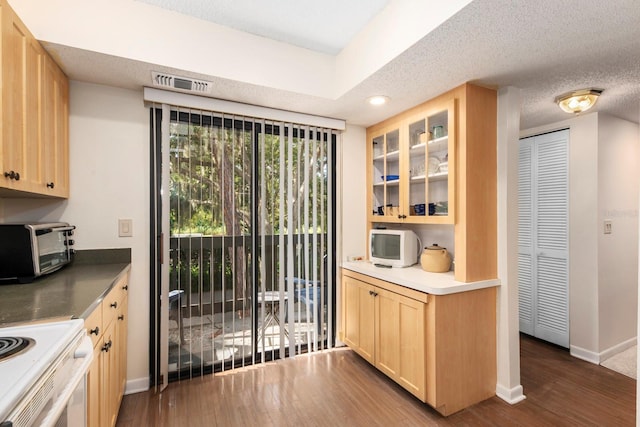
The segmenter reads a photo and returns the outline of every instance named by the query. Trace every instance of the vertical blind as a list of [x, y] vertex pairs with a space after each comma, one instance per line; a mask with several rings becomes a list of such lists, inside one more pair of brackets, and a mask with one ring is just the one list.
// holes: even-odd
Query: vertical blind
[[168, 134], [161, 137], [169, 139], [169, 189], [163, 189], [170, 197], [169, 222], [169, 371], [178, 376], [193, 376], [209, 370], [221, 370], [331, 347], [334, 341], [335, 213], [335, 149], [340, 133], [330, 129], [172, 106], [170, 110]]

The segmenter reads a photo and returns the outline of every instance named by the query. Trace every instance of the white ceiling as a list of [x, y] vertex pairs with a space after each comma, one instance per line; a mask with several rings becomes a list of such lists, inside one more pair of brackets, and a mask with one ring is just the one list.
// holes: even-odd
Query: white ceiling
[[[138, 88], [150, 85], [150, 70], [156, 70], [214, 82], [214, 97], [282, 109], [343, 119], [349, 123], [368, 126], [467, 81], [494, 87], [514, 86], [522, 89], [521, 129], [525, 129], [569, 118], [552, 102], [556, 95], [589, 86], [606, 89], [593, 110], [614, 115], [637, 123], [640, 117], [640, 4], [635, 0], [617, 0], [613, 3], [599, 0], [547, 0], [527, 1], [489, 0], [459, 1], [461, 9], [413, 43], [404, 46], [369, 73], [331, 93], [324, 96], [284, 85], [263, 84], [247, 78], [241, 66], [234, 75], [222, 75], [183, 61], [176, 65], [141, 59], [141, 51], [148, 50], [156, 35], [150, 35], [144, 40], [120, 40], [124, 24], [112, 24], [112, 32], [100, 36], [114, 44], [132, 46], [125, 54], [83, 45], [82, 34], [69, 43], [75, 32], [90, 31], [81, 27], [99, 24], [88, 15], [74, 19], [54, 19], [57, 10], [67, 13], [62, 6], [72, 0], [9, 0], [19, 15], [58, 60], [71, 79], [129, 88]], [[329, 18], [311, 9], [312, 0], [303, 6], [305, 11], [280, 15], [273, 30], [266, 27], [252, 32], [301, 45], [307, 43], [306, 48], [334, 52], [346, 43], [346, 47], [335, 57], [338, 64], [348, 52], [351, 58], [357, 58], [358, 52], [348, 40], [361, 37], [384, 17], [393, 30], [375, 41], [379, 44], [413, 28], [400, 22], [392, 22], [398, 11], [410, 11], [428, 3], [430, 7], [445, 7], [437, 0], [392, 0], [369, 5], [367, 13], [353, 16], [357, 8], [346, 9], [357, 3], [368, 4], [367, 0], [347, 1], [322, 11], [329, 13]], [[136, 3], [149, 9], [149, 2], [173, 9], [184, 7], [184, 12], [203, 18], [233, 20], [236, 29], [261, 18], [265, 12], [247, 4], [238, 12], [232, 10], [233, 1], [111, 0], [110, 5]], [[384, 7], [360, 32], [341, 41], [324, 38], [346, 27], [353, 29], [363, 26], [362, 17], [374, 14], [379, 7]], [[363, 101], [373, 93], [391, 96], [391, 103], [375, 110]], [[213, 3], [224, 6], [231, 17], [211, 16], [212, 9], [196, 9]], [[282, 35], [281, 27], [295, 28], [279, 19], [304, 22], [305, 26], [290, 35]], [[300, 6], [300, 0], [278, 0], [279, 10]], [[324, 75], [309, 73], [302, 77], [308, 83], [319, 82]], [[326, 31], [312, 30], [314, 17], [326, 26]], [[333, 27], [332, 14], [348, 20]], [[320, 59], [333, 58], [322, 52]], [[52, 24], [64, 29], [54, 31]]]
[[246, 32], [316, 51], [333, 55], [338, 54], [363, 27], [387, 4], [389, 0], [273, 0], [266, 1], [244, 0], [136, 0]]

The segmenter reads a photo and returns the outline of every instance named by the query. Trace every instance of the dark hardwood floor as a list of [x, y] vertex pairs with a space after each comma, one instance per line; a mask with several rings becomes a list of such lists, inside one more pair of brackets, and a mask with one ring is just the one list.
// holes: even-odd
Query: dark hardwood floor
[[523, 336], [521, 340], [521, 380], [527, 400], [512, 406], [496, 397], [492, 398], [445, 418], [407, 393], [350, 350], [341, 349], [289, 359], [171, 384], [162, 394], [147, 392], [124, 396], [117, 426], [340, 426], [425, 426], [635, 426], [635, 411], [636, 381], [616, 372], [571, 357], [566, 350]]

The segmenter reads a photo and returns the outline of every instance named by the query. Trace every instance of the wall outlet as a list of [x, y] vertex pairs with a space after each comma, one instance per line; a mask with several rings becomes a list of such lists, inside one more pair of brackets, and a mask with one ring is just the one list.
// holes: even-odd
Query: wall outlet
[[610, 220], [604, 220], [604, 234], [612, 234], [612, 221]]
[[131, 237], [133, 236], [132, 231], [132, 220], [130, 219], [119, 219], [118, 222], [119, 237]]

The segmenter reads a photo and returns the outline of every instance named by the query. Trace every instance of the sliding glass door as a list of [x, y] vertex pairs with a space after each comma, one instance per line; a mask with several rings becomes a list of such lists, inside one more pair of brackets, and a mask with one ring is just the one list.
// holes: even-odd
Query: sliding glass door
[[210, 112], [196, 111], [172, 107], [163, 109], [170, 117], [162, 136], [168, 149], [163, 170], [170, 174], [160, 194], [170, 196], [163, 213], [168, 229], [167, 263], [162, 267], [168, 270], [168, 291], [165, 308], [169, 311], [165, 331], [168, 335], [168, 371], [172, 377], [194, 376], [206, 371], [227, 369], [331, 346], [334, 338], [334, 206], [334, 166], [336, 134], [328, 130]]

